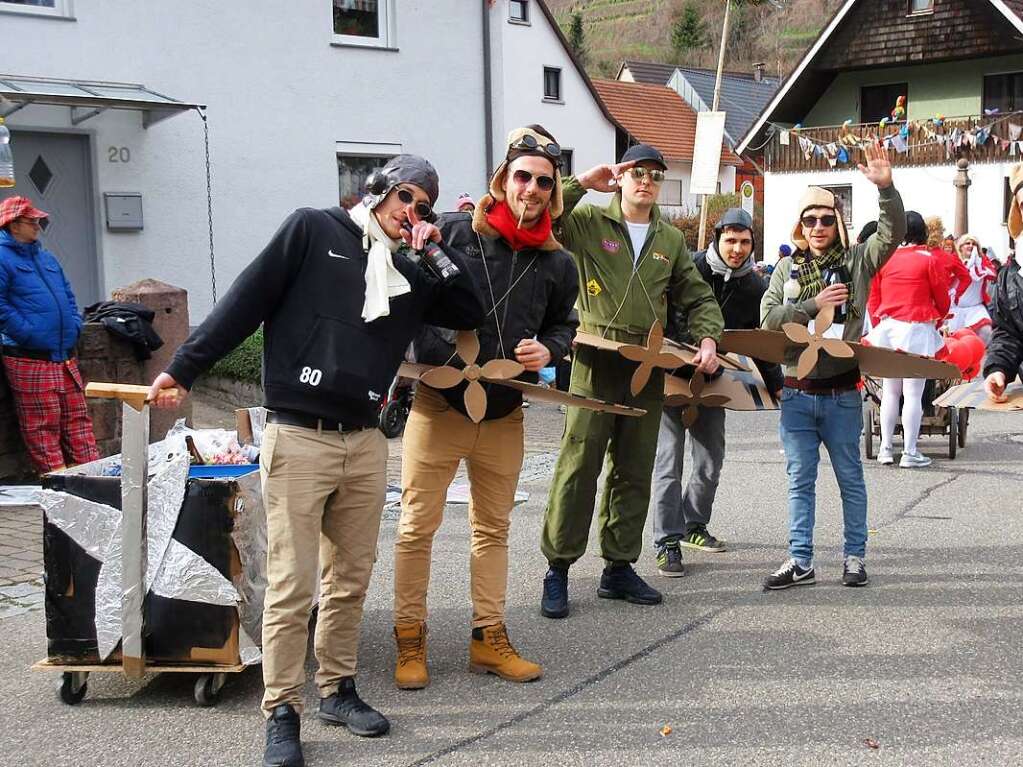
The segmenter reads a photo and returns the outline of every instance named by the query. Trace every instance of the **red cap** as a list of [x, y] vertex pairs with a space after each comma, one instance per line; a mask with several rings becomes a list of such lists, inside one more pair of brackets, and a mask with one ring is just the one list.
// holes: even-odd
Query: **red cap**
[[32, 218], [47, 218], [49, 214], [34, 207], [30, 199], [22, 196], [16, 196], [3, 200], [0, 204], [0, 227], [5, 226], [16, 219], [21, 217]]

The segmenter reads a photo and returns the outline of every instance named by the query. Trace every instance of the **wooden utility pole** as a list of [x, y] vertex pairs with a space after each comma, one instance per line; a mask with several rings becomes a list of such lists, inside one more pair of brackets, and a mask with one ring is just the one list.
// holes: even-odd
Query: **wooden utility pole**
[[[722, 33], [713, 99], [712, 111], [718, 111], [722, 77], [725, 57], [725, 52], [729, 27], [731, 0], [725, 0], [725, 8]], [[707, 201], [708, 195], [704, 194], [701, 197], [701, 210], [698, 241], [699, 250], [703, 250], [705, 246], [707, 217]]]

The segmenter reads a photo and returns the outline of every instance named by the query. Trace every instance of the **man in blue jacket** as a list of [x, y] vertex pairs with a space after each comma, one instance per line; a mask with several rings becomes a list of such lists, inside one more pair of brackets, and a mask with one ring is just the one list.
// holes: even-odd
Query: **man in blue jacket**
[[74, 353], [82, 322], [72, 290], [57, 259], [38, 243], [42, 220], [49, 214], [35, 208], [28, 198], [17, 196], [0, 202], [0, 339], [4, 368], [13, 394], [21, 431], [30, 458], [38, 472], [43, 473], [98, 459], [99, 455], [83, 393], [84, 386]]

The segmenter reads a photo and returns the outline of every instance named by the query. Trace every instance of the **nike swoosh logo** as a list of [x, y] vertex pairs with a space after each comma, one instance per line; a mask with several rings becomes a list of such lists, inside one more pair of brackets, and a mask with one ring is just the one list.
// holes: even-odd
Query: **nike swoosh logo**
[[793, 571], [793, 581], [800, 581], [810, 576], [812, 570], [808, 570], [801, 575]]
[[349, 257], [344, 255], [338, 254], [330, 250], [328, 250], [328, 255], [331, 257], [335, 258], [339, 258], [349, 260]]

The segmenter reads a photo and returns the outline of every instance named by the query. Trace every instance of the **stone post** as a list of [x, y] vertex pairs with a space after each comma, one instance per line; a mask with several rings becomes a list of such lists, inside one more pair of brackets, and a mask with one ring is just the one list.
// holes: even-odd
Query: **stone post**
[[957, 162], [957, 172], [954, 184], [956, 191], [955, 226], [955, 235], [957, 239], [968, 231], [968, 189], [972, 182], [968, 176], [969, 161], [961, 157]]
[[[139, 303], [156, 313], [152, 326], [164, 342], [163, 346], [154, 352], [152, 357], [143, 363], [143, 375], [145, 382], [149, 383], [166, 368], [177, 350], [189, 335], [189, 319], [187, 290], [152, 279], [144, 279], [131, 285], [116, 289], [112, 293], [113, 301]], [[162, 439], [177, 419], [186, 418], [191, 424], [192, 414], [191, 398], [187, 398], [179, 408], [173, 410], [151, 409], [150, 437], [154, 442]]]

